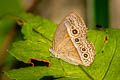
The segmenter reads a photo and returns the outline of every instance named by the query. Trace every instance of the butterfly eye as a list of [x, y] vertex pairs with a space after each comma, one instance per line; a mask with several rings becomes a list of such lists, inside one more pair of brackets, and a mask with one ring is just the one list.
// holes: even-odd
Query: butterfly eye
[[75, 29], [73, 29], [72, 32], [73, 34], [77, 34], [79, 32]]

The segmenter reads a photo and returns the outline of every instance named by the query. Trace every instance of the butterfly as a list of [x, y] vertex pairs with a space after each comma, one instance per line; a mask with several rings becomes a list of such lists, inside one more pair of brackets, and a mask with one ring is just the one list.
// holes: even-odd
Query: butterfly
[[54, 56], [63, 60], [71, 64], [76, 65], [80, 65], [89, 66], [93, 63], [95, 55], [95, 48], [93, 44], [94, 43], [89, 42], [87, 39], [87, 29], [85, 24], [83, 20], [78, 14], [79, 13], [73, 12], [71, 13], [63, 19], [63, 20], [58, 26], [54, 36], [53, 43], [53, 47], [48, 50], [54, 55]]

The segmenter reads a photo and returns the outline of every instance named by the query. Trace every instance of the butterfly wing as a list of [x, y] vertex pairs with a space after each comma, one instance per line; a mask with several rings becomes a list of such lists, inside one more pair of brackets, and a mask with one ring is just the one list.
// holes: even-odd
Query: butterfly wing
[[78, 53], [71, 40], [69, 35], [68, 34], [67, 29], [64, 24], [65, 18], [58, 26], [58, 27], [54, 36], [53, 44], [53, 48], [50, 50], [56, 57], [60, 58], [69, 63], [76, 65], [82, 64], [80, 58], [80, 57]]
[[73, 44], [77, 50], [79, 54], [80, 58], [82, 61], [83, 65], [88, 66], [93, 62], [95, 54], [95, 49], [93, 44], [88, 41], [86, 37], [87, 35], [87, 29], [85, 25], [83, 20], [82, 19], [78, 14], [74, 12], [75, 13], [71, 13], [68, 17], [67, 15], [65, 22], [64, 20], [65, 27], [67, 28], [68, 35], [69, 33], [70, 38], [73, 43]]
[[59, 25], [56, 31], [53, 42], [53, 47], [50, 51], [57, 57], [63, 59], [63, 60], [72, 64], [78, 65], [81, 64], [87, 66], [88, 66], [93, 62], [95, 54], [95, 49], [93, 44], [89, 42], [86, 38], [87, 34], [87, 29], [85, 25], [83, 20], [82, 19], [77, 13], [74, 12], [65, 17], [61, 23]]

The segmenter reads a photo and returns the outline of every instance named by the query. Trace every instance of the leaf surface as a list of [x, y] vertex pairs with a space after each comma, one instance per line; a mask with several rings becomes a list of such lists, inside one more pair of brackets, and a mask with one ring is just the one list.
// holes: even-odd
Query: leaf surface
[[119, 45], [120, 40], [120, 36], [119, 29], [108, 29], [104, 30], [90, 29], [88, 32], [88, 40], [92, 42], [95, 46], [96, 50], [96, 54], [95, 59], [92, 65], [88, 67], [82, 66], [81, 65], [79, 66], [72, 65], [68, 63], [54, 57], [50, 57], [53, 56], [49, 51], [49, 48], [52, 47], [52, 41], [57, 25], [54, 24], [50, 21], [37, 16], [34, 16], [30, 14], [28, 15], [23, 14], [19, 19], [23, 20], [22, 21], [22, 30], [21, 30], [24, 35], [24, 40], [18, 41], [14, 43], [11, 50], [9, 50], [10, 54], [20, 61], [24, 62], [25, 63], [29, 63], [29, 62], [32, 58], [47, 61], [51, 65], [48, 67], [44, 67], [38, 66], [32, 67], [28, 67], [16, 69], [11, 70], [7, 72], [5, 72], [10, 78], [20, 80], [52, 80], [56, 79], [61, 80], [120, 80], [120, 68], [119, 70], [120, 62], [120, 43]]

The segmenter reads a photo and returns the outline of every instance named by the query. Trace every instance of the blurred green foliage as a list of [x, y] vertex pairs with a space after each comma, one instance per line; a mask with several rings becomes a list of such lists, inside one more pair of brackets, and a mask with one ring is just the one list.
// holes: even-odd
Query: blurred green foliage
[[110, 27], [110, 18], [109, 13], [110, 15], [109, 8], [109, 0], [92, 0], [92, 6], [89, 7], [93, 8], [93, 15], [92, 13], [94, 20], [93, 18], [94, 23], [93, 21], [94, 25], [92, 26], [96, 27], [96, 25], [103, 26], [101, 27], [106, 28]]
[[19, 12], [23, 11], [21, 4], [20, 6], [20, 1], [18, 0], [0, 0], [0, 17], [5, 17], [3, 16], [9, 15], [18, 14]]
[[6, 36], [11, 28], [11, 26], [12, 28], [14, 24], [14, 20], [11, 19], [7, 17], [5, 18], [0, 19], [0, 49], [2, 47], [3, 41], [4, 41]]
[[[16, 26], [15, 22], [16, 23], [13, 17], [14, 16], [19, 14], [19, 13], [24, 11], [21, 5], [19, 0], [0, 0], [0, 80], [6, 80], [4, 76], [3, 71], [6, 71], [11, 68], [11, 67], [15, 62], [15, 58], [9, 54], [3, 52], [5, 52], [5, 47], [9, 46], [11, 44], [6, 44], [10, 41], [8, 40], [6, 39], [10, 39], [7, 37], [10, 37], [10, 34], [9, 34], [12, 30], [12, 29], [16, 27], [15, 24]], [[19, 33], [17, 36], [18, 38]], [[4, 50], [3, 48], [4, 46]]]
[[14, 23], [15, 23], [12, 17], [9, 16], [11, 16], [18, 15], [20, 11], [21, 13], [23, 10], [23, 9], [20, 4], [19, 0], [0, 0], [0, 47], [1, 49], [4, 40], [6, 36], [12, 27], [14, 27]]

